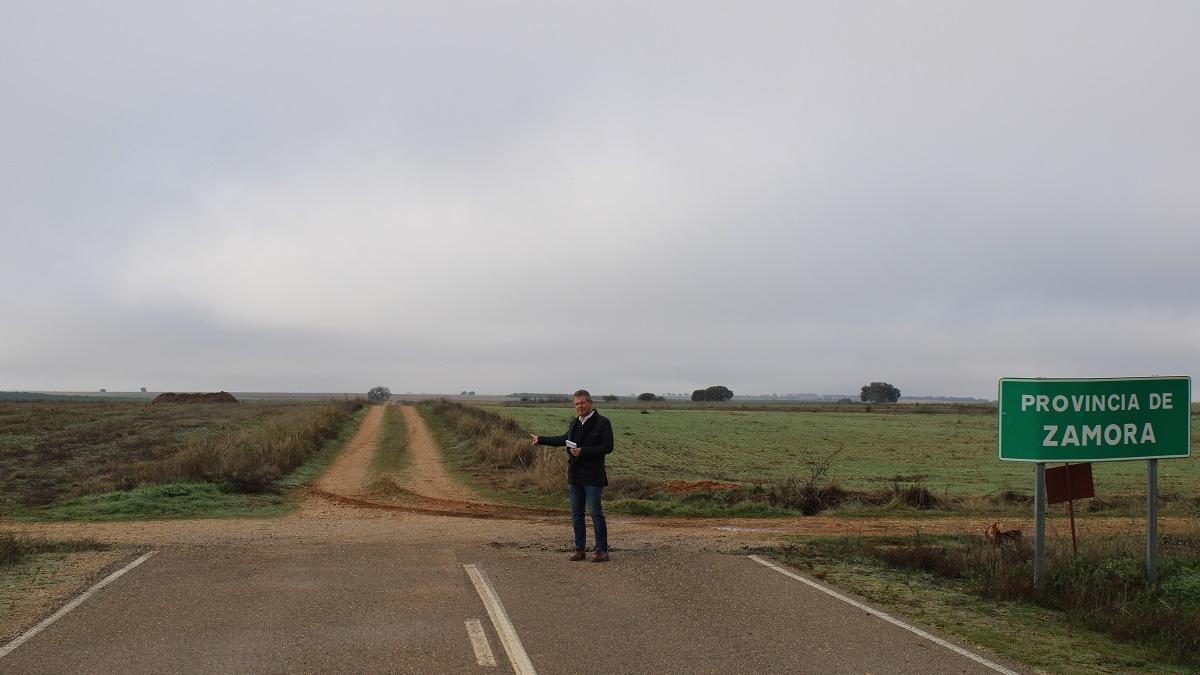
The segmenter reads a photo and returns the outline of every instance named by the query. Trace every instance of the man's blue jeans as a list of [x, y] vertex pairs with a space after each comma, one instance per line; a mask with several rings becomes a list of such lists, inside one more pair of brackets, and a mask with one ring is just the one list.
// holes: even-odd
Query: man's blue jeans
[[568, 485], [575, 544], [576, 550], [584, 550], [586, 546], [586, 530], [584, 518], [585, 503], [586, 499], [587, 510], [591, 512], [596, 541], [594, 550], [600, 552], [608, 552], [607, 527], [601, 501], [603, 486], [595, 485], [580, 485], [569, 483]]

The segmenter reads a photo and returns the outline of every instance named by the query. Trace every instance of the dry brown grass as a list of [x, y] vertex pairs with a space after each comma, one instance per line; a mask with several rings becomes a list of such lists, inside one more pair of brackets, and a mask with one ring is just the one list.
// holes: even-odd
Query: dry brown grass
[[85, 539], [62, 541], [51, 541], [44, 538], [32, 538], [24, 535], [11, 532], [0, 532], [0, 568], [13, 566], [24, 561], [37, 554], [102, 550], [107, 550], [110, 546], [90, 538]]
[[[302, 428], [321, 404], [306, 403], [192, 404], [148, 405], [139, 401], [0, 403], [0, 511], [62, 503], [81, 496], [137, 487], [141, 482], [179, 475], [236, 475], [233, 464], [218, 447], [245, 445], [259, 428]], [[192, 456], [178, 459], [179, 471], [167, 471], [172, 459], [183, 452]], [[216, 471], [206, 468], [224, 462], [226, 468]], [[281, 435], [276, 430], [262, 435], [268, 438]]]
[[162, 461], [139, 463], [128, 474], [129, 488], [144, 483], [163, 483], [179, 480], [193, 480], [229, 484], [239, 491], [260, 492], [300, 465], [328, 439], [336, 436], [341, 426], [363, 405], [360, 400], [326, 404], [288, 422], [272, 421], [261, 427], [245, 429], [235, 434], [203, 438], [189, 443], [184, 450]]
[[566, 482], [566, 464], [561, 455], [562, 449], [530, 445], [529, 435], [511, 418], [500, 416], [488, 411], [443, 400], [433, 403], [433, 411], [457, 437], [470, 443], [470, 457], [475, 463], [506, 470], [508, 481], [516, 487], [530, 487], [545, 493], [560, 492]]
[[832, 550], [842, 547], [841, 557], [871, 556], [894, 568], [919, 571], [958, 581], [983, 598], [1022, 601], [1061, 611], [1072, 621], [1120, 638], [1153, 644], [1165, 657], [1190, 667], [1200, 665], [1200, 541], [1194, 536], [1167, 536], [1161, 541], [1160, 583], [1148, 582], [1143, 568], [1144, 538], [1127, 535], [1089, 537], [1081, 542], [1078, 555], [1073, 554], [1069, 540], [1051, 539], [1047, 548], [1046, 581], [1038, 586], [1032, 581], [1033, 542], [1024, 540], [996, 546], [979, 536], [931, 536], [918, 533], [912, 537], [847, 540], [809, 543]]

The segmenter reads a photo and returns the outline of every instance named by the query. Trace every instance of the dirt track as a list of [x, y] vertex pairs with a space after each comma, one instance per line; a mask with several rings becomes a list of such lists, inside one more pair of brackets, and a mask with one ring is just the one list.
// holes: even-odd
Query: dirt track
[[352, 496], [362, 494], [365, 482], [380, 439], [383, 418], [385, 413], [385, 406], [371, 406], [359, 428], [342, 453], [328, 470], [317, 479], [315, 485], [318, 490], [332, 494]]
[[402, 411], [409, 430], [409, 438], [408, 451], [410, 456], [411, 468], [406, 480], [401, 487], [420, 496], [444, 500], [469, 502], [478, 500], [473, 493], [451, 478], [444, 467], [439, 450], [422, 418], [414, 406], [402, 406]]

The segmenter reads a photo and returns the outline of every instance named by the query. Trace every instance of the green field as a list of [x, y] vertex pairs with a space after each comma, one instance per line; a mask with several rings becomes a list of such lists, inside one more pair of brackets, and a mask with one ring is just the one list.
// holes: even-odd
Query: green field
[[[608, 460], [610, 477], [633, 476], [654, 481], [670, 480], [740, 482], [807, 476], [806, 461], [837, 452], [828, 476], [849, 490], [874, 491], [894, 483], [921, 481], [934, 492], [956, 495], [988, 495], [1010, 490], [1032, 494], [1033, 466], [997, 460], [997, 417], [993, 414], [927, 414], [919, 412], [876, 413], [653, 409], [644, 415], [637, 409], [614, 408], [601, 411], [613, 421], [617, 448]], [[1143, 494], [1145, 487], [1145, 462], [1113, 462], [1094, 465], [1096, 490], [1099, 497]], [[564, 433], [574, 413], [569, 407], [487, 406], [487, 410], [512, 418], [529, 432], [544, 435]], [[1200, 492], [1200, 462], [1193, 458], [1160, 461], [1160, 491], [1166, 495], [1194, 496]], [[1200, 430], [1193, 410], [1192, 443], [1196, 448]]]

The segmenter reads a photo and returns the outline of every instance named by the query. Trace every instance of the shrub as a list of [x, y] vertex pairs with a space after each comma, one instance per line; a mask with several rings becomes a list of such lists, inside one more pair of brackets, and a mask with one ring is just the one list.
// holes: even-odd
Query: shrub
[[190, 480], [229, 484], [236, 490], [246, 492], [261, 492], [301, 464], [327, 440], [336, 436], [344, 423], [364, 404], [360, 399], [324, 405], [298, 419], [286, 422], [274, 421], [260, 427], [221, 437], [208, 437], [189, 443], [185, 449], [167, 460], [139, 464], [119, 488], [128, 489], [143, 483], [165, 483], [180, 480]]
[[918, 509], [927, 510], [937, 509], [941, 504], [940, 499], [927, 488], [922, 482], [918, 481], [906, 484], [897, 480], [892, 486], [891, 498], [887, 506], [893, 507], [905, 506]]
[[561, 491], [566, 482], [566, 466], [561, 449], [531, 445], [528, 434], [512, 418], [499, 416], [492, 412], [442, 399], [433, 403], [433, 413], [448, 426], [454, 435], [470, 445], [469, 458], [477, 464], [511, 471], [508, 477], [514, 483], [527, 485], [543, 492]]
[[1160, 588], [1163, 602], [1173, 607], [1194, 610], [1200, 610], [1200, 569], [1186, 567], [1175, 572], [1163, 581]]
[[999, 498], [1002, 503], [1011, 504], [1031, 504], [1033, 501], [1033, 496], [1029, 494], [1015, 490], [1009, 489], [1000, 493]]
[[835, 483], [820, 486], [813, 482], [797, 478], [791, 478], [763, 484], [760, 491], [754, 495], [756, 501], [764, 502], [772, 506], [799, 511], [805, 515], [814, 515], [830, 508], [836, 507], [846, 500], [848, 494]]
[[859, 543], [858, 555], [867, 554], [894, 568], [917, 570], [957, 580], [982, 597], [993, 599], [1021, 600], [1066, 613], [1073, 621], [1127, 640], [1138, 640], [1155, 646], [1166, 657], [1194, 667], [1200, 660], [1200, 540], [1188, 537], [1184, 542], [1163, 540], [1163, 549], [1171, 553], [1160, 561], [1161, 584], [1148, 583], [1143, 566], [1142, 541], [1119, 537], [1095, 538], [1083, 541], [1078, 555], [1073, 555], [1067, 542], [1049, 541], [1045, 583], [1039, 588], [1032, 583], [1032, 544], [1028, 539], [1013, 545], [993, 546], [981, 536], [933, 538], [919, 534], [901, 541], [886, 539]]

